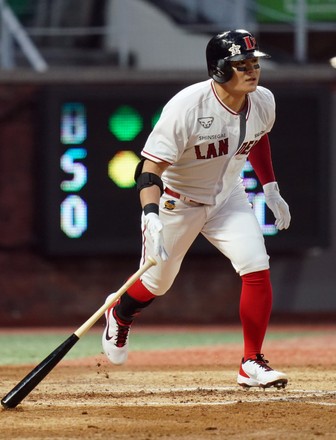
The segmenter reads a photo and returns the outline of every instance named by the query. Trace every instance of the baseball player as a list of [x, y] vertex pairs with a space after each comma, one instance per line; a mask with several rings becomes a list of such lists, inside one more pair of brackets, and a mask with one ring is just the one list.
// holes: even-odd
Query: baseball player
[[233, 267], [240, 276], [242, 281], [240, 312], [244, 341], [244, 351], [237, 378], [238, 384], [245, 387], [286, 387], [287, 375], [271, 368], [261, 351], [270, 316], [272, 303], [272, 289], [270, 280], [269, 259], [260, 227], [246, 194], [240, 174], [248, 157], [263, 188], [266, 203], [274, 215], [278, 230], [287, 229], [290, 223], [289, 207], [280, 194], [273, 168], [268, 134], [271, 130], [275, 119], [275, 104], [273, 94], [267, 89], [258, 85], [260, 74], [260, 58], [269, 56], [259, 50], [255, 37], [246, 30], [232, 30], [214, 36], [207, 45], [206, 56], [210, 79], [192, 85], [177, 93], [165, 106], [159, 120], [150, 134], [142, 151], [143, 158], [138, 165], [135, 174], [142, 207], [142, 229], [143, 235], [141, 265], [148, 255], [158, 256], [158, 264], [149, 269], [106, 313], [106, 326], [102, 339], [104, 352], [113, 364], [122, 364], [127, 360], [130, 327], [136, 314], [149, 305], [158, 296], [164, 295], [169, 289], [178, 273], [185, 254], [200, 233], [231, 261]]

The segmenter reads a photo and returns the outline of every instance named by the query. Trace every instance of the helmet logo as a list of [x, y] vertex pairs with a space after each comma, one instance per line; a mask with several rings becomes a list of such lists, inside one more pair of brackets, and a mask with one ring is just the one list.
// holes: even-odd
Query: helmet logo
[[255, 49], [256, 45], [256, 39], [254, 37], [250, 36], [245, 36], [243, 39], [245, 43], [247, 51], [248, 50], [250, 50]]
[[242, 47], [240, 45], [232, 44], [230, 48], [229, 47], [228, 51], [231, 52], [231, 56], [238, 55], [236, 54], [241, 54], [240, 48]]

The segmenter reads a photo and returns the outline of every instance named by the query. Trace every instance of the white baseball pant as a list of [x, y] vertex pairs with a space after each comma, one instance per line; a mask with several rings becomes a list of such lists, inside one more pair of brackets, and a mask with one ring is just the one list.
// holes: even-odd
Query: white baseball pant
[[[219, 194], [215, 205], [198, 205], [178, 199], [164, 193], [160, 200], [160, 218], [164, 226], [163, 231], [164, 244], [169, 257], [165, 262], [158, 258], [158, 264], [149, 269], [142, 277], [142, 282], [149, 291], [155, 295], [164, 295], [171, 286], [180, 269], [183, 258], [194, 241], [200, 233], [224, 255], [228, 258], [236, 271], [239, 275], [269, 269], [269, 257], [266, 250], [262, 232], [242, 184], [238, 184], [226, 200], [222, 200]], [[143, 232], [142, 262], [147, 255], [154, 255], [150, 238]], [[165, 202], [173, 201], [174, 209], [170, 210], [165, 207]], [[142, 231], [144, 230], [143, 213], [142, 215]]]

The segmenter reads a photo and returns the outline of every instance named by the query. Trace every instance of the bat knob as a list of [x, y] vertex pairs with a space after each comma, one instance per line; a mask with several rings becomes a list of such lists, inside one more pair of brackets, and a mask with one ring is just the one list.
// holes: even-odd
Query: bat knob
[[152, 263], [152, 265], [157, 265], [157, 262], [153, 257], [149, 256], [148, 259], [148, 261]]

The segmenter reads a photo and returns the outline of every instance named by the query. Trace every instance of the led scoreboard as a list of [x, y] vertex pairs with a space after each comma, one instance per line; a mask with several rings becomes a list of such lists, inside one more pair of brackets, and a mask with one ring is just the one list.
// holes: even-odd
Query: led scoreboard
[[[128, 84], [78, 87], [68, 86], [48, 86], [41, 95], [41, 117], [39, 122], [43, 122], [43, 136], [39, 138], [38, 219], [39, 240], [43, 251], [49, 255], [76, 255], [139, 254], [141, 243], [140, 219], [141, 209], [133, 177], [135, 168], [140, 158], [140, 152], [166, 101], [186, 84], [164, 84]], [[264, 234], [269, 251], [295, 252], [328, 245], [328, 169], [328, 125], [326, 115], [326, 94], [318, 90], [288, 92], [271, 87], [277, 98], [277, 120], [270, 136], [272, 147], [274, 164], [282, 195], [289, 203], [292, 216], [292, 225], [286, 232], [280, 232], [275, 228], [273, 216], [266, 206], [263, 193], [249, 162], [245, 166], [242, 176], [250, 200]], [[191, 252], [217, 252], [201, 238], [193, 245]], [[296, 127], [291, 125], [295, 117]]]

